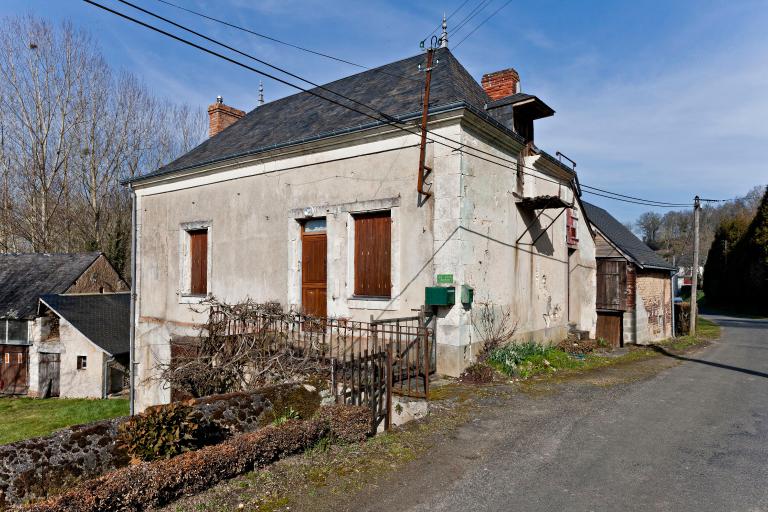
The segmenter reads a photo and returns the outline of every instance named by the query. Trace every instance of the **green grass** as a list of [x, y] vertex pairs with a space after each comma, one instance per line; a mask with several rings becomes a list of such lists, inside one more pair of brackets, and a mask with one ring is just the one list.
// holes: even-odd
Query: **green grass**
[[5, 444], [28, 438], [47, 435], [54, 431], [68, 426], [92, 422], [104, 419], [127, 415], [129, 411], [128, 399], [93, 400], [85, 399], [41, 399], [0, 397], [0, 444]]

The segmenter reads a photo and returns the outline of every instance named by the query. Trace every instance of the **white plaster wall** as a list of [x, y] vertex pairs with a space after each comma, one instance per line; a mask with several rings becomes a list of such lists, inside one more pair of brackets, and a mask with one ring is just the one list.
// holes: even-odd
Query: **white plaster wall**
[[[60, 376], [60, 396], [64, 398], [102, 398], [104, 387], [104, 352], [81, 334], [70, 324], [61, 318], [60, 323], [60, 345], [61, 349]], [[77, 356], [87, 356], [87, 368], [83, 370], [77, 370]]]
[[[424, 303], [424, 287], [433, 283], [434, 265], [433, 211], [438, 201], [429, 200], [423, 207], [417, 204], [416, 186], [418, 159], [418, 138], [398, 133], [349, 141], [311, 152], [290, 154], [182, 180], [177, 179], [138, 189], [137, 326], [137, 405], [140, 410], [150, 405], [170, 401], [170, 391], [157, 380], [157, 366], [170, 358], [169, 340], [174, 336], [196, 334], [205, 317], [180, 298], [179, 232], [181, 224], [203, 220], [210, 221], [211, 239], [209, 291], [220, 300], [231, 302], [251, 298], [259, 301], [274, 300], [297, 306], [300, 301], [300, 223], [305, 208], [312, 208], [314, 216], [327, 218], [328, 254], [328, 314], [362, 320], [374, 317], [407, 316]], [[350, 213], [384, 209], [392, 209], [393, 299], [385, 301], [359, 301], [351, 298]], [[451, 172], [450, 166], [458, 166], [460, 156], [441, 146], [429, 149], [433, 188], [442, 187], [443, 175]], [[459, 130], [454, 126], [434, 126], [436, 132], [455, 136]]]

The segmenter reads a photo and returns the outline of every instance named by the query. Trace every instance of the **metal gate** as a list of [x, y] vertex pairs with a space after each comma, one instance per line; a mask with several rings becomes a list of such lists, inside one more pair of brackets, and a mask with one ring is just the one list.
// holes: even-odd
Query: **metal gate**
[[50, 397], [58, 397], [60, 394], [60, 354], [56, 353], [40, 353], [39, 378], [39, 386], [41, 397], [45, 398]]
[[0, 345], [0, 394], [26, 394], [28, 387], [27, 379], [28, 377], [28, 347], [15, 345]]

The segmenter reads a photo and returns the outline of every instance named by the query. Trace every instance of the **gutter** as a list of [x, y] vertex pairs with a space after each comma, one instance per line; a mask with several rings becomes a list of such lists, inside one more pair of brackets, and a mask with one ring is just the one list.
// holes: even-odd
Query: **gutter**
[[129, 392], [130, 414], [132, 416], [136, 414], [135, 399], [135, 323], [136, 301], [136, 265], [137, 223], [137, 200], [135, 190], [129, 184], [131, 196], [131, 285], [130, 308], [129, 350]]
[[[120, 184], [129, 186], [134, 183], [138, 183], [148, 179], [163, 176], [170, 176], [185, 171], [227, 161], [234, 160], [267, 152], [317, 141], [333, 137], [370, 129], [382, 126], [388, 126], [392, 123], [381, 121], [368, 123], [348, 128], [336, 130], [305, 138], [261, 147], [251, 150], [223, 157], [208, 160], [166, 171], [159, 170], [151, 173], [122, 180]], [[494, 127], [502, 131], [520, 143], [525, 143], [524, 139], [495, 119], [486, 112], [462, 100], [434, 107], [429, 109], [429, 114], [433, 115], [463, 109], [473, 113]], [[400, 123], [418, 119], [422, 115], [422, 111], [414, 111], [394, 118]], [[573, 170], [565, 166], [550, 155], [540, 152], [557, 165], [573, 175]], [[411, 134], [418, 136], [418, 131]]]

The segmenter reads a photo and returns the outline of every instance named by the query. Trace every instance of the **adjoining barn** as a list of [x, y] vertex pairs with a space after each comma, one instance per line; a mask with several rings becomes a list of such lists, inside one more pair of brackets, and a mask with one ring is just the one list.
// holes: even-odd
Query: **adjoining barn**
[[40, 299], [39, 316], [47, 320], [47, 333], [39, 343], [40, 360], [39, 371], [40, 395], [45, 396], [58, 396], [70, 398], [105, 398], [126, 388], [127, 370], [129, 366], [130, 293], [105, 294], [45, 295]]
[[129, 287], [103, 254], [98, 252], [53, 254], [36, 253], [24, 254], [0, 254], [0, 394], [42, 396], [39, 377], [39, 366], [47, 367], [56, 357], [40, 346], [40, 342], [47, 334], [46, 318], [38, 315], [38, 302], [41, 296], [51, 294], [107, 293], [128, 291]]
[[603, 209], [585, 202], [586, 215], [595, 232], [597, 268], [597, 292], [596, 296], [597, 320], [597, 336], [617, 346], [626, 343], [646, 344], [673, 336], [673, 277], [677, 269], [652, 250], [620, 222]]

